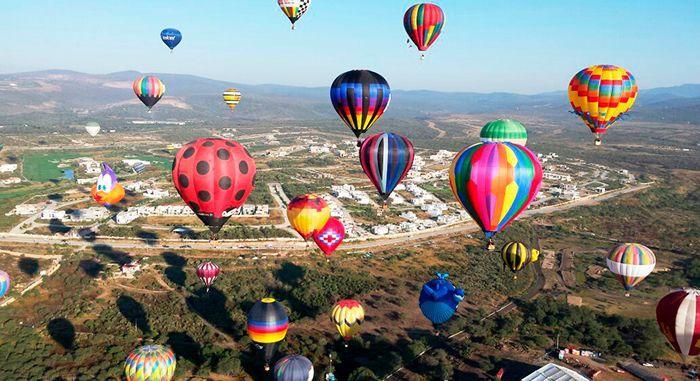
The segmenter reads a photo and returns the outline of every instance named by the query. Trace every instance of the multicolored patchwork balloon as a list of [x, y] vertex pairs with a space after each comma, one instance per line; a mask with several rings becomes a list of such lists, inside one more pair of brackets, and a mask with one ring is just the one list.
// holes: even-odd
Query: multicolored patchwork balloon
[[9, 274], [4, 271], [0, 270], [0, 298], [4, 297], [10, 289], [11, 285], [11, 282]]
[[455, 287], [451, 282], [447, 280], [449, 274], [445, 273], [436, 273], [437, 277], [423, 285], [419, 299], [419, 306], [423, 315], [435, 325], [442, 324], [448, 321], [454, 314], [459, 304], [464, 299], [464, 291]]
[[414, 149], [412, 143], [405, 137], [398, 134], [390, 133], [383, 133], [372, 135], [363, 141], [359, 152], [360, 160], [363, 170], [375, 187], [385, 202], [398, 184], [406, 177], [412, 166], [414, 158]]
[[661, 331], [665, 336], [673, 348], [684, 357], [700, 355], [700, 290], [687, 288], [686, 289], [678, 290], [672, 292], [663, 297], [658, 303], [656, 309], [657, 321]]
[[96, 184], [94, 184], [91, 190], [91, 197], [99, 204], [105, 206], [110, 206], [118, 203], [125, 197], [125, 191], [121, 184], [119, 184], [115, 173], [107, 163], [101, 163], [101, 173], [98, 177]]
[[235, 109], [240, 102], [242, 95], [240, 91], [234, 88], [230, 88], [225, 90], [222, 95], [223, 99], [226, 104], [231, 110]]
[[196, 272], [198, 278], [203, 282], [206, 287], [206, 291], [208, 292], [210, 287], [214, 282], [218, 276], [220, 272], [220, 266], [210, 261], [200, 263], [197, 267]]
[[138, 77], [133, 83], [132, 87], [136, 95], [148, 109], [150, 111], [155, 104], [161, 99], [165, 92], [165, 86], [157, 77], [153, 76]]
[[278, 302], [273, 298], [263, 298], [255, 303], [247, 315], [247, 331], [252, 341], [262, 346], [265, 351], [266, 370], [269, 368], [269, 362], [273, 357], [277, 348], [277, 344], [285, 338], [289, 323], [288, 317], [285, 307]]
[[[441, 8], [435, 4], [429, 3], [422, 3], [414, 5], [407, 10], [404, 16], [404, 27], [409, 37], [417, 47], [419, 51], [424, 52], [435, 42], [440, 35], [445, 22], [445, 17]], [[423, 53], [420, 58], [424, 58]]]
[[527, 139], [527, 132], [525, 127], [519, 121], [508, 119], [498, 119], [489, 122], [483, 126], [480, 132], [480, 140], [483, 142], [507, 142], [522, 145], [526, 145]]
[[137, 348], [129, 354], [125, 361], [124, 373], [127, 381], [171, 381], [174, 375], [176, 366], [176, 360], [175, 355], [170, 348], [160, 345], [146, 345]]
[[330, 208], [323, 198], [315, 194], [306, 194], [295, 197], [287, 206], [287, 217], [292, 227], [306, 240], [312, 237], [313, 233], [325, 226], [330, 217]]
[[362, 305], [358, 301], [350, 299], [346, 299], [340, 301], [335, 304], [331, 311], [331, 321], [335, 324], [338, 331], [341, 336], [345, 341], [349, 341], [353, 337], [361, 330], [361, 326], [364, 321], [365, 313]]
[[331, 86], [330, 93], [331, 101], [336, 111], [345, 124], [350, 128], [358, 139], [358, 144], [360, 135], [369, 129], [385, 112], [391, 100], [391, 91], [388, 83], [380, 74], [367, 70], [353, 70], [342, 74], [336, 78]]
[[464, 149], [455, 156], [450, 169], [450, 184], [454, 195], [457, 200], [481, 228], [489, 240], [489, 250], [494, 250], [493, 236], [504, 229], [526, 209], [535, 198], [540, 188], [542, 177], [541, 165], [535, 154], [526, 147], [510, 143], [479, 143]]
[[341, 245], [345, 236], [345, 228], [341, 221], [331, 216], [327, 221], [324, 227], [318, 230], [313, 233], [313, 238], [318, 247], [322, 250], [324, 254], [328, 257]]
[[278, 0], [278, 4], [283, 12], [289, 19], [292, 24], [292, 30], [294, 30], [296, 21], [307, 11], [310, 5], [311, 0]]
[[612, 65], [594, 65], [580, 71], [571, 80], [568, 87], [568, 95], [573, 110], [596, 136], [595, 145], [601, 145], [601, 137], [617, 120], [631, 109], [637, 97], [638, 89], [634, 76], [625, 69]]
[[609, 269], [617, 278], [627, 291], [630, 291], [649, 275], [654, 270], [656, 262], [655, 256], [651, 250], [643, 245], [635, 243], [625, 243], [616, 246], [611, 249], [606, 258], [606, 262]]
[[313, 381], [314, 371], [313, 365], [309, 359], [300, 355], [290, 355], [284, 357], [277, 362], [274, 367], [274, 381]]

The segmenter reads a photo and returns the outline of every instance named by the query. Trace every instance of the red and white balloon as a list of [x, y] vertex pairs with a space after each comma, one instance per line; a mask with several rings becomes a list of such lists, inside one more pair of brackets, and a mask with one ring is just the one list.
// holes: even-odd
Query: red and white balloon
[[678, 290], [672, 292], [663, 297], [658, 303], [656, 309], [657, 321], [662, 332], [675, 350], [683, 356], [694, 356], [700, 354], [700, 290], [687, 288], [686, 289]]
[[337, 218], [330, 217], [324, 227], [314, 232], [313, 237], [314, 240], [318, 246], [324, 253], [328, 257], [340, 246], [345, 236], [345, 229], [342, 223]]
[[220, 266], [210, 261], [205, 261], [207, 262], [200, 263], [197, 267], [196, 273], [199, 279], [203, 282], [207, 289], [207, 292], [216, 279], [220, 273]]

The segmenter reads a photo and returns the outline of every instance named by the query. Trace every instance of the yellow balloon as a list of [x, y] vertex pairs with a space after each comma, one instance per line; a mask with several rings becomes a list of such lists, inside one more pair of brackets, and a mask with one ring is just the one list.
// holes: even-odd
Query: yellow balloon
[[315, 194], [306, 194], [295, 198], [287, 205], [287, 214], [289, 221], [292, 226], [305, 240], [311, 237], [315, 231], [324, 227], [330, 217], [330, 209], [327, 203], [322, 198]]
[[229, 88], [223, 92], [222, 96], [224, 101], [231, 110], [235, 109], [240, 102], [242, 96], [240, 91], [234, 88]]
[[361, 304], [357, 300], [345, 299], [347, 300], [342, 300], [335, 304], [331, 312], [331, 319], [336, 326], [339, 333], [346, 341], [349, 340], [359, 332], [364, 319], [364, 310]]

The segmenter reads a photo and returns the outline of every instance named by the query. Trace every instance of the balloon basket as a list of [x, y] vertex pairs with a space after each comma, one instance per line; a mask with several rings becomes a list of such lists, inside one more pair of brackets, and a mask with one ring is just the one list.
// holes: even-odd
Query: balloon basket
[[490, 251], [494, 251], [495, 249], [495, 242], [494, 244], [493, 240], [489, 239], [487, 246], [487, 250]]
[[270, 370], [270, 366], [269, 364], [265, 364], [264, 368], [265, 372], [269, 372]]
[[595, 146], [599, 146], [602, 145], [602, 140], [600, 138], [596, 138], [594, 142]]
[[630, 297], [632, 295], [628, 292], [627, 292], [623, 295], [626, 297]]

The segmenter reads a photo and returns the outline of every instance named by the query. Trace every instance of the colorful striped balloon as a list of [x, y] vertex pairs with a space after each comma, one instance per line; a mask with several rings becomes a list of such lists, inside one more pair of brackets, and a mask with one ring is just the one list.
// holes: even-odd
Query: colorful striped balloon
[[259, 344], [263, 347], [265, 354], [266, 369], [269, 369], [269, 362], [273, 358], [277, 348], [277, 344], [285, 338], [288, 328], [288, 318], [285, 307], [278, 302], [273, 298], [263, 298], [255, 303], [247, 315], [247, 332], [252, 341]]
[[484, 125], [480, 132], [480, 140], [483, 142], [507, 142], [522, 145], [526, 145], [527, 139], [527, 132], [525, 127], [519, 121], [508, 119], [499, 119], [488, 122], [486, 125]]
[[151, 108], [161, 99], [165, 92], [165, 86], [156, 76], [146, 76], [144, 77], [139, 77], [134, 81], [132, 86], [135, 94], [148, 108], [150, 113]]
[[284, 357], [277, 362], [274, 367], [274, 377], [275, 381], [311, 381], [314, 376], [314, 370], [313, 365], [309, 359], [300, 355], [291, 355]]
[[278, 4], [283, 12], [289, 19], [292, 24], [292, 29], [295, 29], [295, 24], [298, 19], [307, 11], [310, 5], [311, 0], [278, 0]]
[[11, 285], [11, 282], [9, 274], [4, 271], [0, 270], [0, 298], [4, 297], [10, 289]]
[[137, 348], [129, 354], [125, 361], [124, 373], [127, 381], [168, 381], [172, 379], [174, 375], [176, 366], [176, 360], [175, 355], [170, 348], [160, 345], [146, 345]]
[[240, 91], [234, 88], [229, 88], [223, 92], [222, 96], [224, 101], [231, 110], [235, 109], [240, 102], [242, 95]]
[[370, 136], [362, 143], [359, 154], [361, 163], [363, 170], [384, 200], [388, 198], [398, 184], [405, 178], [412, 166], [414, 158], [414, 149], [412, 144], [406, 137], [392, 133], [381, 133]]
[[450, 169], [450, 185], [456, 199], [482, 229], [490, 242], [489, 249], [493, 249], [492, 237], [506, 227], [526, 209], [535, 198], [540, 188], [542, 177], [541, 165], [535, 154], [526, 147], [510, 143], [479, 143], [464, 149], [455, 156]]
[[431, 3], [423, 3], [414, 5], [407, 10], [404, 16], [404, 27], [409, 37], [421, 52], [426, 51], [438, 38], [444, 25], [445, 19], [444, 13], [440, 7]]
[[218, 276], [220, 272], [220, 267], [216, 264], [210, 261], [206, 261], [201, 263], [197, 266], [196, 273], [199, 279], [205, 284], [208, 293], [210, 287], [214, 282]]
[[357, 138], [366, 131], [383, 115], [391, 100], [391, 90], [386, 80], [380, 74], [367, 70], [353, 70], [342, 74], [335, 79], [330, 90], [331, 101], [337, 113], [344, 122], [353, 132]]
[[314, 232], [323, 228], [330, 217], [330, 208], [324, 199], [315, 194], [306, 194], [295, 197], [287, 206], [287, 217], [292, 227], [306, 240], [312, 237]]
[[336, 303], [332, 309], [331, 314], [331, 320], [336, 326], [339, 333], [344, 340], [348, 341], [361, 330], [361, 326], [364, 321], [365, 313], [362, 305], [357, 300], [347, 299]]
[[523, 242], [509, 242], [503, 246], [501, 253], [504, 269], [506, 268], [510, 269], [513, 273], [523, 270], [528, 264], [536, 262], [540, 254], [539, 250], [533, 249], [529, 249]]
[[569, 99], [573, 110], [596, 136], [596, 145], [600, 145], [600, 135], [605, 133], [619, 118], [631, 109], [637, 97], [638, 89], [634, 76], [625, 69], [612, 65], [595, 65], [579, 71], [571, 80], [568, 89]]
[[675, 350], [683, 356], [693, 356], [700, 355], [700, 290], [687, 288], [681, 290], [677, 290], [670, 293], [661, 299], [658, 303], [656, 308], [657, 322], [661, 331]]
[[635, 243], [625, 243], [616, 246], [611, 249], [606, 258], [607, 265], [610, 270], [617, 278], [627, 291], [630, 291], [649, 275], [654, 270], [656, 262], [655, 256], [651, 250], [643, 245]]

